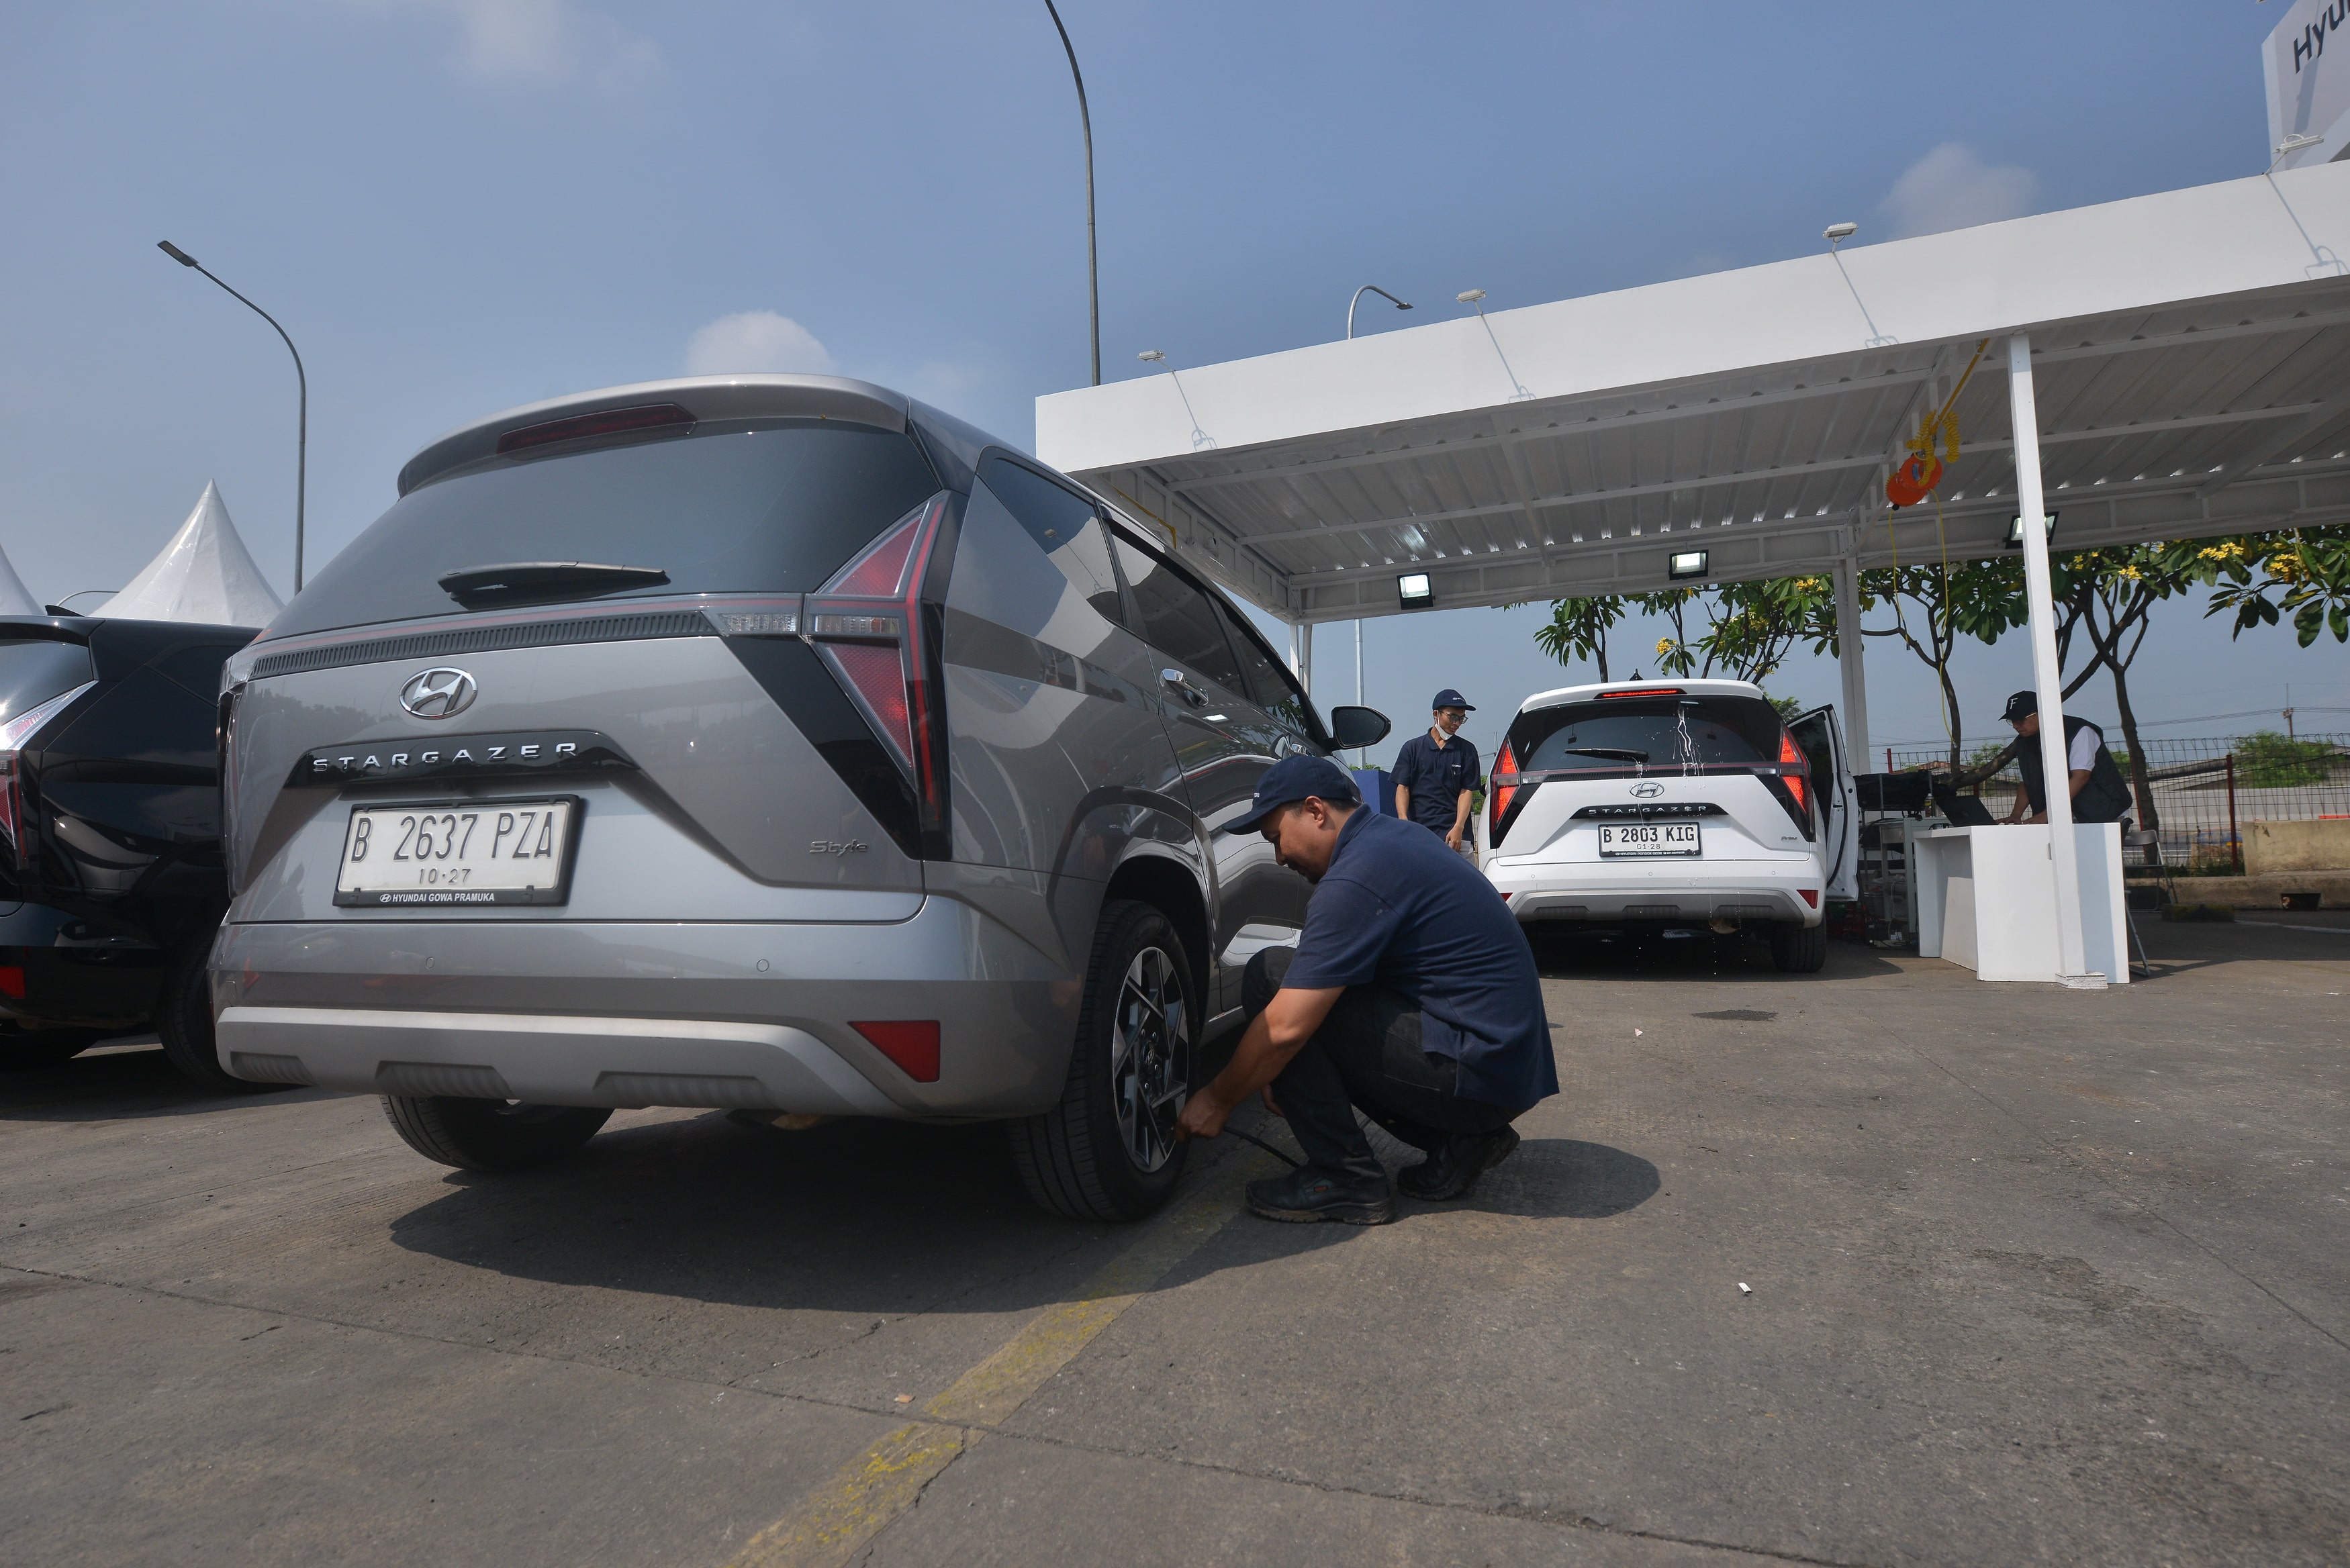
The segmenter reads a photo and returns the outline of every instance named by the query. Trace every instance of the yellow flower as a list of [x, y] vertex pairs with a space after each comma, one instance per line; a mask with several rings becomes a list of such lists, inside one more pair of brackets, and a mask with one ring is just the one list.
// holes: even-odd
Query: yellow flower
[[2241, 542], [2230, 541], [2219, 545], [2206, 547], [2199, 551], [2199, 558], [2217, 563], [2243, 558], [2245, 551]]
[[2305, 580], [2309, 575], [2307, 566], [2297, 551], [2287, 550], [2271, 556], [2264, 564], [2268, 575], [2279, 582], [2292, 584]]
[[1675, 645], [1672, 639], [1668, 638], [1660, 638], [1656, 646], [1656, 655], [1660, 659], [1667, 657]]

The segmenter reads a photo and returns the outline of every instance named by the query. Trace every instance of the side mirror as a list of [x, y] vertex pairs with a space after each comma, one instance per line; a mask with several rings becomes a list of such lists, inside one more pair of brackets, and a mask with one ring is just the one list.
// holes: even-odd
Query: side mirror
[[1388, 734], [1392, 726], [1387, 716], [1378, 711], [1366, 707], [1347, 705], [1334, 707], [1330, 712], [1330, 731], [1335, 747], [1341, 750], [1365, 747], [1377, 743]]

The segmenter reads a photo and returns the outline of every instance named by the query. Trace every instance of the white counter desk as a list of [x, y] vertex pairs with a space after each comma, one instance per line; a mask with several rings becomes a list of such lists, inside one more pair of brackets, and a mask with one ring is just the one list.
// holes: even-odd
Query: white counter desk
[[[1916, 891], [1918, 952], [1970, 967], [1984, 981], [2055, 982], [2058, 959], [2048, 826], [1945, 826], [1912, 836], [1910, 873]], [[2119, 824], [2075, 824], [2073, 830], [2079, 871], [2085, 971], [2116, 984], [2129, 981]]]

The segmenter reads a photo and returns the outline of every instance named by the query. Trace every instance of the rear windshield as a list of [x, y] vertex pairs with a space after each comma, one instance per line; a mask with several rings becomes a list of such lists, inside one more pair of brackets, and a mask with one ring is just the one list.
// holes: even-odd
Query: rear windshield
[[34, 707], [96, 679], [91, 655], [86, 646], [50, 640], [17, 640], [0, 642], [0, 723], [15, 719]]
[[681, 593], [813, 591], [884, 529], [941, 487], [930, 465], [910, 436], [835, 421], [762, 420], [702, 422], [685, 435], [554, 453], [489, 459], [415, 490], [396, 504], [326, 566], [272, 627], [274, 636], [462, 611], [436, 580], [443, 574], [473, 566], [557, 560], [659, 568], [670, 582], [583, 598], [582, 603]]
[[1777, 762], [1783, 724], [1776, 711], [1761, 699], [1736, 696], [1660, 697], [1604, 700], [1532, 710], [1518, 715], [1509, 738], [1520, 772]]

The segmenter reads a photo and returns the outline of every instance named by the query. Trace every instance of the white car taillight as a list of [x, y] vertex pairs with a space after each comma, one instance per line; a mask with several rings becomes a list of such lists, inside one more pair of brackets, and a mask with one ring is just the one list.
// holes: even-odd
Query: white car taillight
[[20, 761], [20, 754], [36, 732], [97, 684], [89, 680], [0, 723], [0, 835], [6, 842], [0, 849], [12, 866], [21, 869], [26, 862]]

